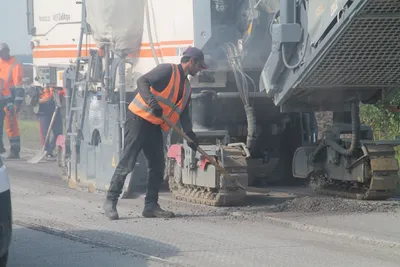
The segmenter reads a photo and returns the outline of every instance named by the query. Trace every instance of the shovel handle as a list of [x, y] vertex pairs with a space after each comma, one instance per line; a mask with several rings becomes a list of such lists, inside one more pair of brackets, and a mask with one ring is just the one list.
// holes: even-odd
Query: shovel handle
[[59, 108], [60, 107], [56, 106], [51, 119], [48, 130], [45, 137], [44, 146], [42, 147], [45, 147], [47, 142], [48, 142], [52, 129], [55, 119], [56, 116], [59, 109]]
[[[162, 114], [162, 118], [169, 127], [173, 128], [174, 132], [175, 131], [188, 142], [193, 144], [193, 140], [186, 135], [181, 129], [171, 122], [168, 118], [163, 115]], [[197, 147], [197, 151], [201, 154], [217, 168], [220, 172], [225, 173], [226, 171], [221, 165], [217, 163], [215, 159], [206, 153], [203, 149], [198, 146]]]

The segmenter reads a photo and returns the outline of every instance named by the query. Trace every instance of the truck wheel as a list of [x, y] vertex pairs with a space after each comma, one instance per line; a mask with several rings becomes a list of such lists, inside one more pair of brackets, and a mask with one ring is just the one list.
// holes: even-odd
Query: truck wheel
[[0, 267], [7, 267], [8, 257], [9, 252], [7, 251], [0, 259]]

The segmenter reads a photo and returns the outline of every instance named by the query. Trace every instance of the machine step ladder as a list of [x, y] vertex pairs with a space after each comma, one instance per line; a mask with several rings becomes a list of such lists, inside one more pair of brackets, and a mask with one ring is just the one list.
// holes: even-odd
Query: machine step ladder
[[[77, 59], [75, 69], [75, 78], [72, 82], [72, 89], [71, 93], [68, 113], [67, 128], [66, 136], [71, 148], [70, 155], [71, 159], [68, 163], [68, 178], [78, 182], [79, 180], [77, 173], [77, 165], [80, 160], [79, 154], [81, 141], [84, 141], [83, 132], [87, 106], [89, 91], [89, 85], [92, 81], [91, 77], [93, 62], [94, 58], [97, 56], [96, 51], [90, 51], [90, 57], [84, 57], [78, 56]], [[81, 76], [79, 72], [82, 66], [87, 66], [87, 71], [85, 77], [79, 77]], [[74, 118], [78, 114], [82, 114], [79, 123], [74, 125], [73, 126]], [[83, 99], [82, 103], [78, 104], [77, 99], [78, 93]], [[71, 166], [72, 161], [74, 166]]]

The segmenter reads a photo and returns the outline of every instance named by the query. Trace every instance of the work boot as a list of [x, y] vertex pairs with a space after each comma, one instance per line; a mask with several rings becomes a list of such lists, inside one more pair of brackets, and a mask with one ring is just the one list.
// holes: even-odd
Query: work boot
[[119, 216], [116, 208], [118, 200], [114, 200], [107, 198], [103, 206], [103, 210], [104, 210], [106, 216], [111, 220], [118, 220], [119, 218]]
[[57, 159], [50, 153], [48, 153], [45, 158], [46, 158], [47, 161], [54, 161]]
[[157, 203], [151, 202], [153, 203], [146, 204], [142, 213], [142, 216], [148, 218], [156, 217], [161, 218], [169, 218], [174, 217], [174, 213], [169, 211], [166, 211], [160, 208], [159, 204]]
[[11, 150], [9, 154], [6, 158], [7, 159], [20, 159], [19, 153], [15, 152]]

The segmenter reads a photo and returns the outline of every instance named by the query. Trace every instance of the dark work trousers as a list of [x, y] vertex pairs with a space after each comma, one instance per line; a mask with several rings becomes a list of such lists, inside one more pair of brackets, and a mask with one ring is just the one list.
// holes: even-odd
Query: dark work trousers
[[163, 180], [164, 168], [165, 164], [164, 160], [163, 137], [161, 128], [137, 116], [133, 116], [133, 118], [128, 118], [125, 125], [124, 142], [124, 148], [123, 153], [113, 175], [108, 193], [106, 198], [113, 200], [117, 200], [122, 192], [125, 181], [128, 174], [133, 171], [135, 165], [139, 154], [142, 148], [146, 159], [148, 168], [147, 177], [147, 191], [145, 199], [145, 204], [153, 203], [157, 203], [159, 190]]
[[[51, 139], [46, 142], [45, 147], [45, 151], [46, 151], [48, 155], [52, 155], [54, 149], [56, 144], [57, 137], [62, 134], [62, 119], [61, 114], [59, 109], [54, 120], [53, 125], [51, 130], [52, 134]], [[53, 111], [52, 113], [48, 112], [49, 113], [43, 113], [37, 116], [40, 126], [40, 133], [42, 145], [44, 145], [44, 143], [50, 124], [53, 115]]]

